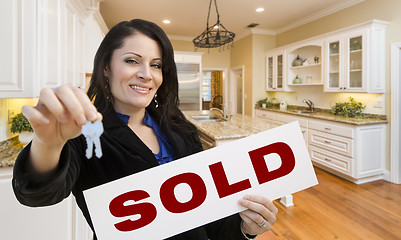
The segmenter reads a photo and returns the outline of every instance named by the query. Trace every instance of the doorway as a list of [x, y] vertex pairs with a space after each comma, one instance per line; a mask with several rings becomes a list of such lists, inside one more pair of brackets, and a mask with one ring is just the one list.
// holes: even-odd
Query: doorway
[[225, 105], [225, 96], [227, 96], [226, 83], [227, 69], [208, 68], [204, 68], [202, 75], [202, 110], [208, 110], [213, 107], [223, 110]]
[[400, 145], [400, 141], [401, 131], [400, 127], [401, 113], [399, 106], [401, 105], [400, 92], [401, 94], [401, 42], [397, 43], [393, 43], [391, 46], [391, 84], [390, 88], [391, 94], [391, 121], [390, 119], [391, 127], [390, 133], [391, 137], [391, 164], [390, 168], [391, 174], [391, 182], [401, 184], [401, 166]]
[[229, 90], [230, 99], [228, 105], [229, 103], [229, 109], [234, 113], [244, 114], [244, 66], [241, 67], [239, 67], [230, 69], [230, 82], [229, 86], [230, 92]]

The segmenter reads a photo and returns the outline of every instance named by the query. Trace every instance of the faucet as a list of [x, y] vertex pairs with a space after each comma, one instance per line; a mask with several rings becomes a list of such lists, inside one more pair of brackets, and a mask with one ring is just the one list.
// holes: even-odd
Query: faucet
[[210, 113], [212, 113], [212, 111], [218, 111], [222, 116], [222, 118], [225, 118], [226, 116], [225, 111], [218, 108], [213, 108], [215, 107], [211, 108], [210, 109]]
[[314, 111], [314, 105], [312, 101], [308, 99], [304, 99], [303, 102], [306, 103], [309, 107], [309, 109], [310, 111]]

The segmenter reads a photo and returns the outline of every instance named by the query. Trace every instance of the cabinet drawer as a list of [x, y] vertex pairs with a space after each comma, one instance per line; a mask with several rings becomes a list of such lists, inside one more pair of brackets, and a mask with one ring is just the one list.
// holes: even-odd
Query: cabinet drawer
[[337, 135], [350, 138], [354, 138], [354, 132], [352, 128], [344, 126], [337, 124], [332, 124], [324, 121], [317, 121], [309, 120], [308, 125], [309, 129], [312, 129], [320, 131]]
[[353, 157], [353, 141], [352, 139], [334, 135], [326, 133], [313, 130], [309, 130], [308, 133], [308, 143], [332, 152], [350, 157]]
[[287, 114], [276, 114], [276, 119], [274, 120], [284, 123], [289, 123], [294, 121], [298, 121], [301, 127], [307, 128], [307, 119], [304, 119], [304, 118], [291, 115]]
[[352, 159], [344, 156], [338, 155], [334, 153], [330, 152], [314, 146], [313, 145], [309, 145], [309, 149], [310, 155], [312, 161], [318, 163], [334, 170], [338, 171], [347, 175], [352, 176]]
[[273, 112], [261, 110], [256, 109], [255, 112], [255, 116], [260, 117], [271, 120], [275, 120], [275, 113]]

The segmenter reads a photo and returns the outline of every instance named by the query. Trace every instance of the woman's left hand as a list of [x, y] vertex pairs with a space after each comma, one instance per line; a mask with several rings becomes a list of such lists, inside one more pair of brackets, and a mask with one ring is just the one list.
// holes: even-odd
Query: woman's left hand
[[276, 220], [276, 217], [278, 210], [274, 205], [272, 201], [262, 196], [254, 195], [248, 195], [239, 201], [239, 204], [248, 209], [240, 212], [240, 216], [242, 219], [242, 227], [244, 232], [251, 235], [258, 235], [263, 233], [271, 229]]

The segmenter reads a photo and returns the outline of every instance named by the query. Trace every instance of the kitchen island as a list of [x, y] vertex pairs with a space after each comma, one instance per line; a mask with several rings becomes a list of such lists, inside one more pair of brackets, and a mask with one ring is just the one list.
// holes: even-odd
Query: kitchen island
[[271, 121], [271, 122], [265, 120], [258, 117], [253, 117], [245, 115], [239, 114], [234, 114], [231, 118], [223, 119], [225, 120], [219, 119], [215, 121], [206, 119], [202, 119], [202, 116], [208, 117], [211, 111], [184, 111], [184, 114], [190, 122], [194, 124], [198, 128], [202, 142], [206, 148], [213, 147], [245, 137], [283, 125], [276, 122]]

